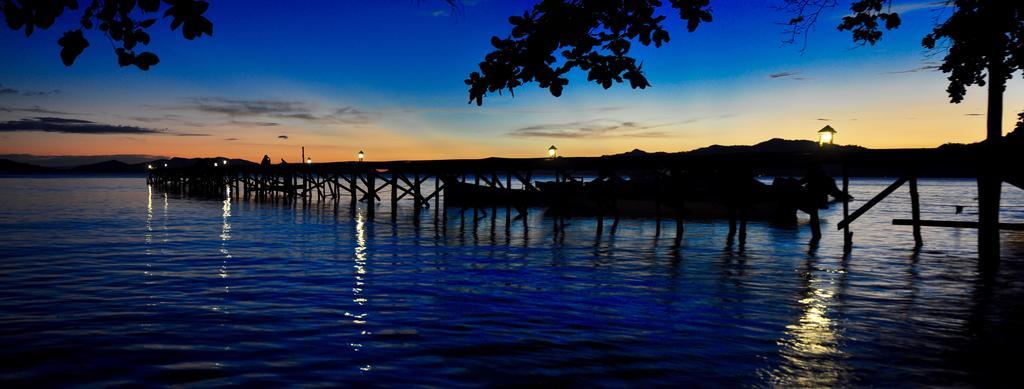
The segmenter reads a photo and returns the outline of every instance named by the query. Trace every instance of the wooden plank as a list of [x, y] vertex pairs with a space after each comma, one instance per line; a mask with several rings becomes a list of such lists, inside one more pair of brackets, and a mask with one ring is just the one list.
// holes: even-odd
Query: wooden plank
[[[979, 223], [971, 221], [955, 221], [933, 220], [920, 220], [918, 226], [931, 227], [969, 228], [978, 228]], [[999, 223], [999, 230], [1016, 231], [1024, 231], [1024, 223]], [[911, 226], [915, 225], [914, 220], [910, 219], [892, 219], [892, 225], [907, 225]]]
[[898, 179], [888, 187], [855, 211], [848, 217], [839, 222], [837, 226], [839, 230], [843, 229], [850, 223], [854, 221], [886, 197], [905, 183], [909, 178], [905, 176]]
[[440, 197], [438, 196], [441, 191], [445, 189], [445, 184], [441, 183], [439, 187], [433, 191], [430, 195], [426, 196], [423, 201], [428, 201], [435, 197]]
[[912, 220], [914, 221], [913, 228], [913, 236], [915, 243], [915, 247], [921, 247], [923, 244], [920, 228], [920, 207], [919, 196], [917, 186], [917, 178], [912, 176], [909, 181], [909, 186], [911, 201]]

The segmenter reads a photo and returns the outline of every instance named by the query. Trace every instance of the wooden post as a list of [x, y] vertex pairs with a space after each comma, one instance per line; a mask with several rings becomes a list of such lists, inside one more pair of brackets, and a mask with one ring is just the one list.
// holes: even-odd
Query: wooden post
[[[476, 231], [478, 220], [478, 209], [479, 207], [475, 200], [471, 202], [473, 207], [473, 224], [474, 234]], [[474, 186], [479, 187], [480, 181], [479, 172], [474, 172]]]
[[359, 178], [358, 173], [353, 172], [350, 177], [351, 181], [349, 182], [350, 204], [350, 212], [352, 217], [355, 218], [356, 217], [357, 209], [358, 194], [357, 189]]
[[394, 224], [397, 220], [398, 196], [398, 174], [392, 168], [391, 173], [391, 178], [390, 182], [391, 188], [391, 200], [390, 198], [391, 206], [391, 220]]
[[655, 205], [656, 221], [656, 225], [655, 238], [660, 237], [662, 224], [662, 202], [663, 182], [663, 178], [660, 170], [657, 174], [657, 191], [655, 195]]
[[[850, 197], [849, 192], [849, 177], [848, 166], [844, 163], [842, 166], [843, 182], [842, 180], [844, 198], [843, 201], [843, 214], [844, 220], [849, 217], [849, 201]], [[850, 231], [849, 224], [845, 225], [843, 230], [844, 242], [844, 252], [850, 252], [852, 248], [852, 232]]]
[[618, 200], [620, 196], [619, 180], [617, 174], [613, 171], [609, 173], [611, 178], [614, 178], [612, 185], [612, 199], [613, 217], [614, 217], [612, 225], [610, 229], [610, 234], [615, 236], [620, 220], [620, 210]]
[[736, 212], [736, 208], [733, 201], [730, 198], [728, 206], [728, 240], [731, 241], [735, 238], [737, 223]]
[[811, 204], [809, 215], [810, 215], [810, 225], [812, 236], [811, 243], [815, 243], [821, 240], [821, 235], [819, 215], [819, 210], [816, 204]]
[[[505, 227], [506, 237], [510, 236], [511, 211], [511, 205], [506, 203], [505, 212]], [[511, 172], [506, 172], [506, 188], [512, 190], [511, 176]]]
[[[492, 202], [492, 206], [490, 216], [491, 225], [490, 226], [490, 235], [493, 240], [496, 230], [497, 208], [497, 204]], [[495, 189], [498, 189], [500, 185], [500, 182], [497, 177], [497, 173], [492, 171], [491, 176], [490, 186]]]
[[673, 192], [678, 196], [676, 201], [674, 202], [676, 206], [675, 214], [676, 224], [676, 232], [674, 240], [674, 243], [678, 248], [684, 235], [684, 219], [685, 197], [685, 193], [684, 182], [681, 176], [681, 172], [676, 169], [673, 173], [673, 185], [675, 190]]
[[739, 234], [738, 241], [742, 248], [746, 241], [747, 226], [748, 218], [748, 208], [745, 204], [743, 208], [741, 208], [739, 218], [740, 216]]
[[414, 206], [415, 213], [418, 217], [422, 206], [420, 184], [421, 184], [419, 171], [414, 174], [413, 186]]
[[439, 216], [440, 209], [439, 211], [440, 205], [439, 203], [440, 199], [440, 181], [439, 177], [435, 172], [434, 189], [434, 220], [435, 226], [438, 222]]
[[912, 218], [914, 222], [913, 229], [913, 236], [915, 243], [915, 248], [919, 248], [923, 245], [921, 233], [920, 218], [920, 213], [919, 196], [917, 186], [917, 179], [916, 175], [911, 175], [909, 182], [910, 196], [911, 200]]
[[368, 204], [367, 215], [368, 219], [373, 220], [375, 215], [376, 189], [375, 181], [376, 173], [371, 171], [367, 173], [367, 200]]
[[[442, 234], [446, 235], [447, 231], [447, 215], [448, 211], [447, 204], [447, 190], [446, 188], [444, 194], [444, 199], [438, 209], [441, 209], [441, 216]], [[440, 194], [435, 195], [435, 202], [440, 201], [436, 199], [438, 199], [443, 193], [438, 193]]]

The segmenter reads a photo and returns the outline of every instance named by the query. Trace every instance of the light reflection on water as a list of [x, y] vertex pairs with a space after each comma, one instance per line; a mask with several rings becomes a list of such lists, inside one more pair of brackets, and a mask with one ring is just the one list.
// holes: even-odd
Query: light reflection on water
[[[357, 214], [355, 220], [355, 238], [356, 246], [354, 250], [353, 260], [354, 276], [354, 285], [352, 288], [352, 301], [357, 307], [361, 308], [367, 304], [367, 300], [363, 295], [363, 291], [366, 286], [367, 249], [366, 240], [366, 222], [362, 214]], [[366, 328], [368, 313], [364, 313], [362, 308], [353, 313], [346, 312], [346, 316], [350, 316], [355, 327], [361, 336], [355, 339], [358, 339], [371, 334]], [[350, 343], [352, 350], [358, 352], [363, 347], [363, 343]], [[358, 368], [362, 371], [368, 371], [373, 367], [368, 364]]]
[[801, 314], [797, 321], [787, 326], [783, 337], [779, 339], [780, 353], [783, 359], [782, 364], [770, 374], [775, 384], [800, 387], [832, 387], [849, 384], [848, 375], [848, 368], [845, 363], [846, 356], [839, 343], [840, 336], [838, 325], [833, 322], [834, 298], [836, 285], [834, 279], [835, 273], [812, 268], [813, 264], [809, 261], [807, 267], [800, 270], [801, 286], [799, 303]]
[[[507, 226], [503, 208], [483, 210], [473, 222], [473, 212], [448, 209], [446, 224], [434, 224], [432, 209], [412, 224], [411, 207], [404, 203], [392, 225], [386, 192], [375, 221], [366, 220], [365, 208], [350, 216], [345, 200], [337, 210], [330, 204], [292, 205], [187, 199], [148, 189], [142, 179], [0, 178], [0, 373], [0, 380], [49, 384], [284, 384], [302, 382], [421, 384], [427, 385], [630, 384], [828, 386], [863, 386], [995, 384], [1013, 376], [1013, 361], [996, 357], [1023, 347], [1019, 326], [1024, 323], [1024, 237], [1004, 233], [1005, 259], [996, 272], [981, 272], [972, 258], [976, 234], [970, 230], [924, 228], [925, 248], [914, 253], [908, 227], [891, 226], [890, 219], [908, 217], [906, 192], [901, 190], [853, 225], [855, 249], [844, 257], [837, 208], [823, 212], [824, 236], [819, 247], [808, 247], [808, 228], [775, 228], [752, 222], [746, 244], [725, 240], [725, 223], [690, 220], [681, 247], [673, 247], [674, 223], [666, 222], [658, 239], [653, 221], [624, 219], [599, 236], [593, 219], [570, 219], [563, 234], [554, 237], [552, 221], [537, 210]], [[921, 186], [924, 214], [933, 219], [970, 220], [976, 213], [954, 214], [954, 205], [969, 205], [975, 192], [973, 183], [957, 180], [923, 180]], [[1003, 220], [1024, 222], [1022, 191], [1006, 188]], [[854, 180], [855, 207], [890, 183], [885, 180]]]

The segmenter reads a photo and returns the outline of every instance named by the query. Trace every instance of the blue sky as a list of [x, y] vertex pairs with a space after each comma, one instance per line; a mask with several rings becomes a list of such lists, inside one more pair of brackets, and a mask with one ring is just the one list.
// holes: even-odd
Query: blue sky
[[[554, 142], [567, 155], [598, 155], [638, 149], [675, 152], [711, 144], [749, 144], [775, 137], [812, 139], [817, 129], [828, 123], [839, 130], [837, 141], [875, 147], [929, 147], [948, 142], [969, 142], [983, 137], [985, 93], [975, 87], [963, 104], [949, 105], [943, 75], [934, 70], [918, 71], [942, 58], [921, 48], [920, 41], [940, 12], [926, 2], [898, 1], [905, 24], [874, 47], [855, 47], [847, 33], [835, 31], [843, 9], [826, 14], [804, 46], [783, 44], [785, 15], [771, 8], [777, 0], [713, 1], [714, 21], [689, 34], [678, 19], [668, 18], [672, 41], [664, 47], [634, 49], [654, 87], [640, 91], [621, 84], [608, 90], [587, 83], [582, 73], [574, 74], [565, 94], [558, 99], [531, 84], [517, 91], [516, 97], [489, 95], [483, 107], [468, 104], [464, 79], [490, 49], [489, 37], [508, 35], [507, 18], [530, 7], [531, 1], [468, 0], [454, 13], [440, 0], [308, 1], [286, 8], [278, 1], [214, 1], [207, 15], [214, 23], [214, 36], [188, 41], [158, 22], [150, 49], [160, 55], [161, 63], [148, 72], [118, 67], [110, 46], [98, 35], [89, 35], [92, 45], [70, 69], [61, 64], [55, 42], [72, 18], [27, 39], [20, 32], [0, 31], [2, 52], [17, 54], [0, 57], [0, 88], [18, 92], [0, 94], [0, 120], [13, 121], [49, 116], [155, 129], [149, 134], [75, 134], [22, 131], [0, 133], [0, 154], [139, 154], [194, 156], [215, 154], [257, 159], [266, 153], [288, 155], [304, 145], [309, 153], [327, 160], [348, 160], [359, 148], [380, 159], [541, 155]], [[1011, 82], [1006, 99], [1007, 127], [1024, 105], [1021, 82]], [[236, 110], [256, 105], [260, 112]]]

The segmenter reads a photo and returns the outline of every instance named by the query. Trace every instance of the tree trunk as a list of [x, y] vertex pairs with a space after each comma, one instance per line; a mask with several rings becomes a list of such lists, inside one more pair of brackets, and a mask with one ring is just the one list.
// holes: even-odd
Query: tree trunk
[[978, 241], [979, 259], [984, 262], [991, 262], [998, 261], [1000, 257], [1000, 234], [998, 225], [1002, 178], [998, 155], [1001, 151], [1002, 129], [1003, 94], [1005, 86], [1002, 73], [1003, 63], [1001, 56], [994, 56], [990, 61], [988, 69], [988, 99], [987, 122], [987, 136], [982, 148], [982, 154], [979, 161], [980, 170], [978, 180], [979, 208], [979, 234]]

